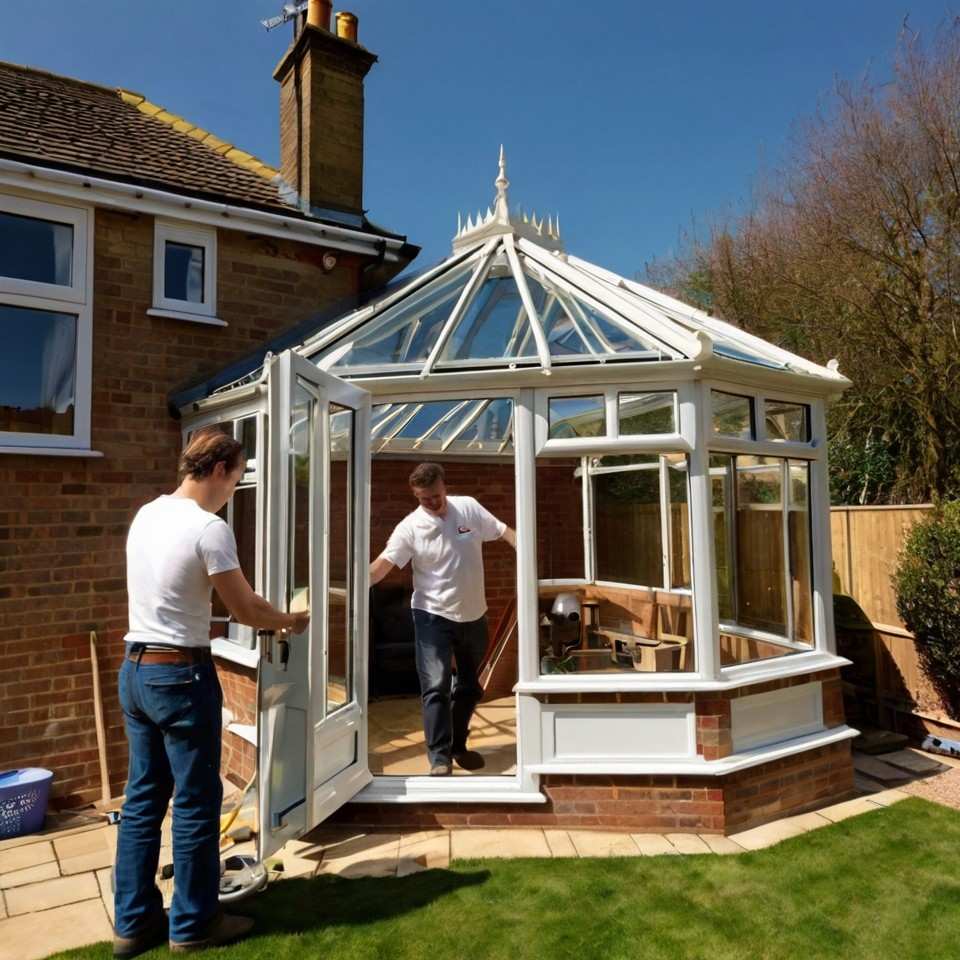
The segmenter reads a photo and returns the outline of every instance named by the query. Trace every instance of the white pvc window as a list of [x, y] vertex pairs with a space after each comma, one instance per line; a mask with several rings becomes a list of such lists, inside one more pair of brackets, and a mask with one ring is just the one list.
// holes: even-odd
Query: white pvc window
[[156, 220], [154, 234], [153, 295], [153, 313], [192, 321], [224, 325], [216, 316], [217, 264], [217, 229]]
[[89, 278], [92, 242], [88, 210], [11, 196], [0, 196], [0, 336], [5, 347], [0, 353], [0, 447], [29, 451], [47, 448], [86, 450], [90, 444], [92, 297]]

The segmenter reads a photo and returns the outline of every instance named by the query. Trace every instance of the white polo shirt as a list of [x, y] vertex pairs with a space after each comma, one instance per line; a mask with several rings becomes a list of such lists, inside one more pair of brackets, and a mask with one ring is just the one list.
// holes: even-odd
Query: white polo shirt
[[419, 507], [400, 522], [391, 535], [382, 556], [401, 569], [412, 560], [414, 590], [410, 606], [459, 622], [471, 622], [483, 616], [487, 609], [485, 594], [482, 553], [482, 543], [499, 539], [507, 528], [475, 499], [467, 496], [448, 496], [446, 516], [442, 518]]
[[221, 518], [207, 511], [191, 498], [164, 495], [140, 508], [130, 528], [127, 540], [127, 579], [129, 610], [129, 631], [125, 637], [126, 642], [202, 647], [210, 646], [211, 590], [210, 575], [239, 568], [235, 538], [232, 530]]

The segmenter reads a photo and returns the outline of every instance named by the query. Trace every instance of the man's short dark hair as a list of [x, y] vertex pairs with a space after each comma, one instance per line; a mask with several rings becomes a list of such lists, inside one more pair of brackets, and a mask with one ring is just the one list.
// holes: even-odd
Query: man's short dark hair
[[445, 476], [444, 469], [440, 464], [432, 462], [425, 462], [418, 465], [409, 476], [409, 484], [411, 488], [429, 488], [439, 481], [445, 481]]
[[179, 477], [182, 481], [187, 476], [198, 481], [212, 474], [218, 462], [224, 462], [226, 472], [234, 471], [243, 461], [243, 446], [239, 441], [228, 435], [219, 427], [201, 428], [193, 434], [186, 448], [181, 455], [179, 465]]

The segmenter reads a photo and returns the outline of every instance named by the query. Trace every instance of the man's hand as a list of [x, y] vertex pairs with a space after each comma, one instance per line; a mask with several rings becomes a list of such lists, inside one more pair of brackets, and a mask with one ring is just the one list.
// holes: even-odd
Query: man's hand
[[305, 632], [309, 626], [310, 615], [310, 611], [302, 611], [288, 615], [291, 617], [291, 624], [287, 629], [293, 634], [300, 634]]

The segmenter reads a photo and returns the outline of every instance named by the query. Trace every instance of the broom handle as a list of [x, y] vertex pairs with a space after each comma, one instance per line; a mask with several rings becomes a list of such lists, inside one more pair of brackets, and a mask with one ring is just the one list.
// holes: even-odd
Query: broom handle
[[103, 802], [109, 802], [111, 798], [110, 785], [106, 752], [106, 739], [99, 671], [97, 648], [96, 644], [97, 640], [96, 631], [90, 631], [90, 648], [92, 675], [95, 721], [101, 784], [101, 793]]

